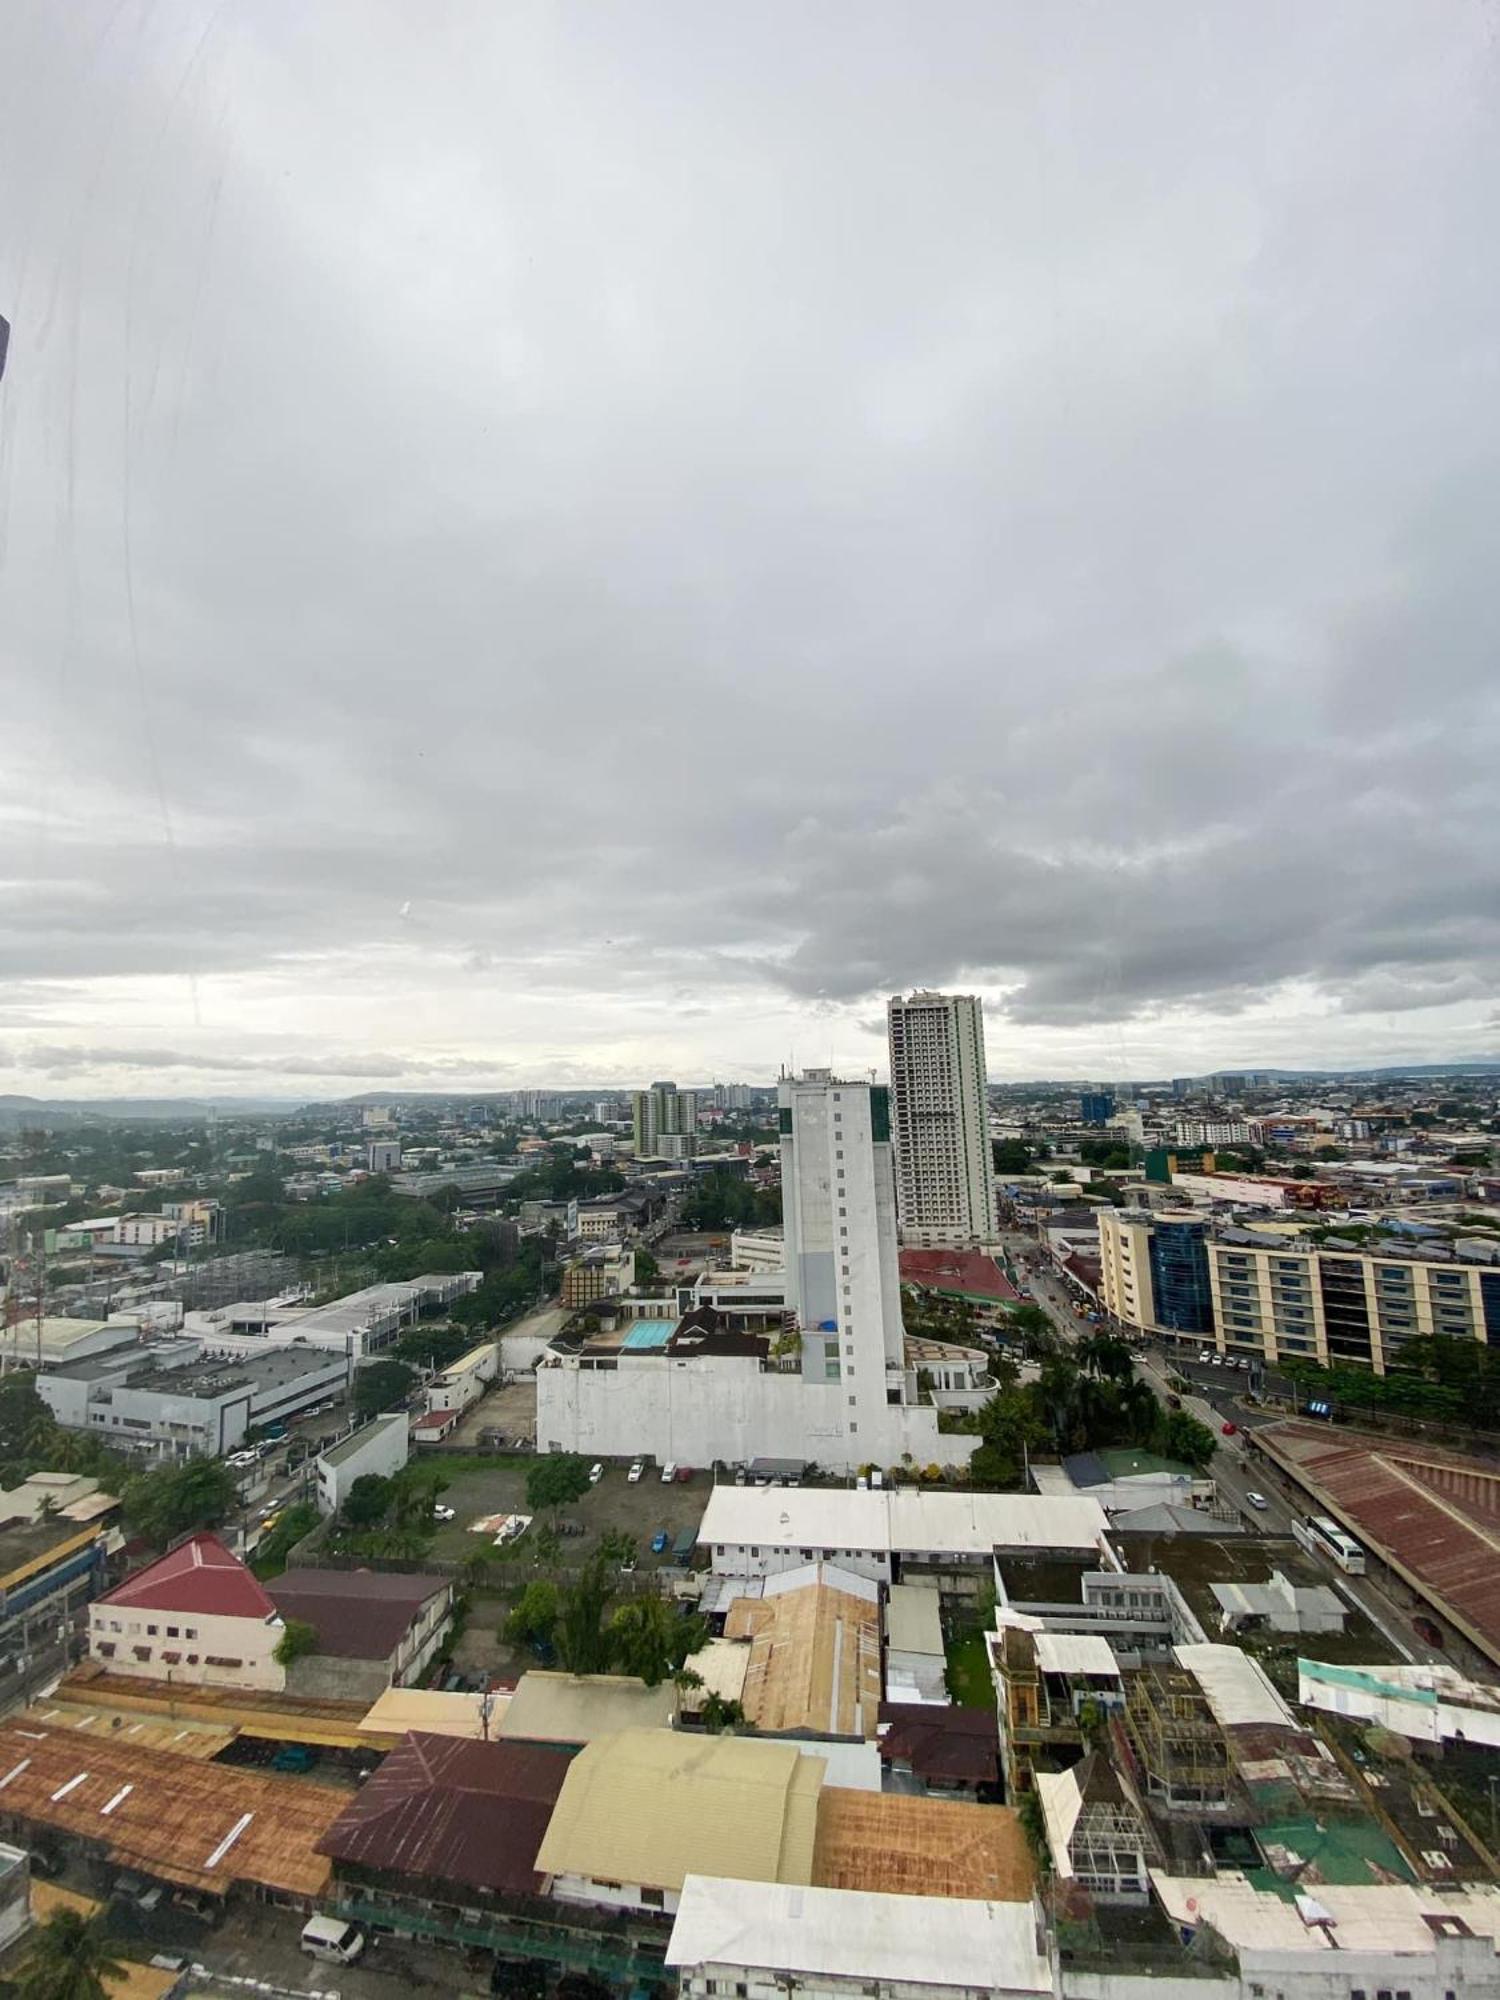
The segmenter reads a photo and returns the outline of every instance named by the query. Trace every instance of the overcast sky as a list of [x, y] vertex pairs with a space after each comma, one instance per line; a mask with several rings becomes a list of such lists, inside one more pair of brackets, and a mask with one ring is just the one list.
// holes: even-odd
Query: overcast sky
[[0, 1091], [187, 1094], [772, 1077], [781, 1061], [884, 1065], [883, 996], [916, 983], [984, 992], [991, 1075], [1119, 1078], [1230, 1065], [1432, 1060], [1500, 1051], [1500, 477], [1500, 15], [1490, 0], [1072, 4], [467, 4], [467, 0], [15, 0], [0, 10], [0, 310], [14, 327], [0, 398]]

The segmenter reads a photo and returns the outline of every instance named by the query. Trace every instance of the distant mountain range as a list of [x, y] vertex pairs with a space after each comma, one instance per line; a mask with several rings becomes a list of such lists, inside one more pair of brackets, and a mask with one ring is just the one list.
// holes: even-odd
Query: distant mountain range
[[289, 1115], [298, 1108], [298, 1100], [246, 1098], [173, 1098], [46, 1099], [24, 1095], [0, 1094], [0, 1129], [20, 1127], [37, 1120], [54, 1125], [97, 1119], [176, 1122], [205, 1121], [221, 1112], [233, 1115]]

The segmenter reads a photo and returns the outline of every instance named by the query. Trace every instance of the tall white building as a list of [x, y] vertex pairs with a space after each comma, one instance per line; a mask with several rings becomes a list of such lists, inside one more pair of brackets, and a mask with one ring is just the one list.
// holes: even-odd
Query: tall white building
[[840, 1383], [843, 1391], [842, 1424], [850, 1439], [869, 1438], [872, 1457], [883, 1448], [891, 1397], [903, 1399], [904, 1357], [889, 1094], [882, 1086], [840, 1080], [823, 1069], [781, 1082], [778, 1090], [787, 1305], [798, 1315], [804, 1385]]
[[925, 1248], [992, 1243], [999, 1236], [989, 1131], [982, 1003], [978, 997], [918, 990], [906, 998], [894, 995], [887, 1005], [892, 1108], [897, 1155], [896, 1198], [902, 1241]]
[[[889, 1091], [815, 1070], [779, 1084], [784, 1269], [755, 1272], [756, 1317], [785, 1314], [800, 1337], [795, 1344], [764, 1334], [695, 1331], [662, 1344], [590, 1346], [549, 1349], [537, 1370], [537, 1447], [606, 1456], [649, 1453], [662, 1464], [742, 1463], [761, 1456], [813, 1462], [830, 1469], [966, 1463], [977, 1437], [939, 1432], [937, 1402], [921, 1400], [918, 1363], [907, 1361], [902, 1323]], [[986, 1386], [983, 1355], [972, 1356], [974, 1380], [957, 1386], [981, 1399]], [[739, 1287], [727, 1286], [730, 1312]]]
[[[657, 1081], [648, 1090], [634, 1093], [632, 1100], [633, 1135], [636, 1154], [642, 1158], [690, 1158], [696, 1149], [697, 1095], [692, 1091], [680, 1091], [673, 1081]], [[669, 1139], [679, 1142], [670, 1147], [662, 1143]]]

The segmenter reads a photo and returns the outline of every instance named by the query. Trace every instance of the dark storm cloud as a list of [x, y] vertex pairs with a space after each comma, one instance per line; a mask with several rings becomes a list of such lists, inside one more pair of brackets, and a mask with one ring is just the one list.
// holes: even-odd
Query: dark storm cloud
[[[342, 7], [47, 9], [0, 23], [0, 179], [27, 225], [0, 265], [0, 304], [16, 329], [0, 405], [0, 631], [6, 690], [0, 841], [0, 976], [47, 1021], [36, 983], [205, 976], [225, 1022], [257, 978], [284, 998], [362, 963], [400, 1011], [402, 1051], [325, 1057], [417, 1072], [457, 996], [555, 996], [549, 1047], [612, 995], [691, 1020], [725, 1007], [837, 1008], [914, 981], [984, 986], [1020, 1029], [1083, 1029], [1164, 1008], [1228, 1020], [1298, 981], [1350, 1018], [1474, 1004], [1500, 974], [1495, 769], [1500, 606], [1495, 47], [1485, 7], [1385, 4], [1157, 9], [990, 7], [751, 11]], [[171, 1039], [78, 1031], [81, 1058], [171, 1069]]]

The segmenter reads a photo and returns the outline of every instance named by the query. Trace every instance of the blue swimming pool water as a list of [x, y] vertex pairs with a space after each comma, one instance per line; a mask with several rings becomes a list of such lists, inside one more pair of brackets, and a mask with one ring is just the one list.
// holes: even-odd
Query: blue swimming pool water
[[664, 1347], [675, 1329], [675, 1321], [658, 1319], [644, 1319], [633, 1324], [622, 1343], [624, 1348], [637, 1351], [658, 1349]]

